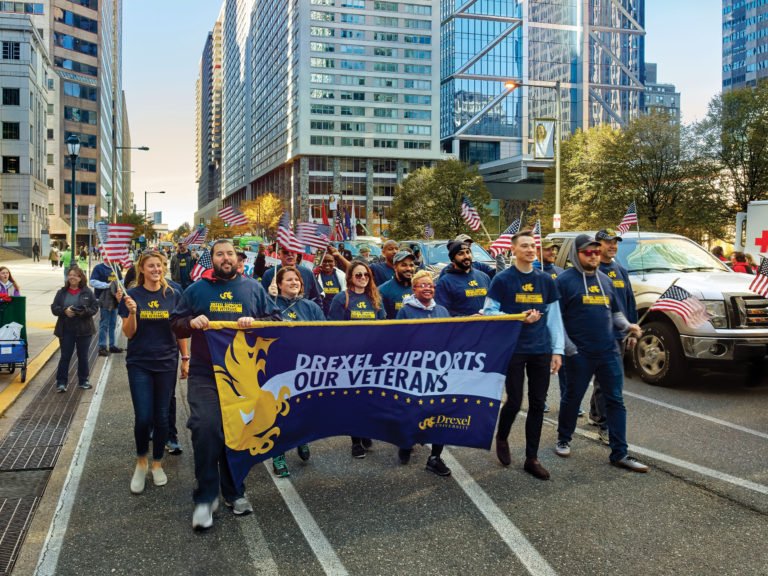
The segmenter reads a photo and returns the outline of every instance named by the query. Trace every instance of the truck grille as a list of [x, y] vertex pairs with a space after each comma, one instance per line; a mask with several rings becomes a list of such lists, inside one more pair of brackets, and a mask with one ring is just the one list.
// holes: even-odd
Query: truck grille
[[735, 298], [735, 302], [738, 315], [739, 327], [744, 328], [768, 328], [768, 299], [757, 296], [747, 296]]

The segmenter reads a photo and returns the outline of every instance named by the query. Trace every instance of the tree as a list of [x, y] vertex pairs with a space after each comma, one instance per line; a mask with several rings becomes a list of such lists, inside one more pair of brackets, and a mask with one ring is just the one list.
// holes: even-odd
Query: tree
[[191, 227], [189, 223], [185, 222], [175, 230], [173, 231], [172, 236], [174, 241], [177, 242], [183, 239], [191, 233]]
[[145, 221], [143, 214], [130, 213], [132, 214], [124, 214], [118, 217], [118, 223], [129, 224], [134, 225], [134, 231], [131, 239], [138, 240], [139, 236], [144, 236], [147, 241], [154, 240], [157, 236], [157, 234], [152, 223]]
[[279, 197], [272, 193], [259, 195], [256, 199], [244, 202], [240, 207], [240, 211], [246, 216], [252, 225], [253, 229], [259, 233], [275, 236], [280, 218], [284, 210], [284, 206], [283, 202]]
[[702, 140], [704, 153], [722, 169], [723, 185], [733, 193], [734, 210], [745, 211], [750, 201], [768, 199], [768, 80], [764, 80], [756, 86], [729, 91], [717, 96], [710, 102], [706, 118], [696, 127]]
[[240, 232], [244, 227], [247, 232], [248, 226], [239, 226], [233, 227], [225, 224], [225, 223], [220, 217], [213, 217], [208, 225], [208, 230], [207, 241], [211, 241], [222, 238], [232, 238], [240, 233]]
[[403, 239], [422, 237], [427, 220], [435, 231], [435, 238], [455, 238], [459, 233], [472, 233], [461, 215], [461, 205], [464, 194], [468, 197], [482, 220], [488, 212], [484, 206], [490, 202], [490, 194], [476, 166], [471, 166], [457, 160], [438, 161], [433, 167], [423, 167], [410, 174], [395, 190], [390, 217], [391, 237]]

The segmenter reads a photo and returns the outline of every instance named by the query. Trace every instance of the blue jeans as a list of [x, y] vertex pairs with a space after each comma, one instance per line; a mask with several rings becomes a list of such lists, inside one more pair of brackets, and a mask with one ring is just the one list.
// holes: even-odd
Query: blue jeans
[[111, 347], [116, 345], [116, 335], [115, 335], [117, 315], [117, 309], [110, 311], [106, 311], [102, 309], [100, 313], [100, 317], [98, 333], [98, 344], [99, 348]]
[[58, 364], [56, 377], [57, 385], [68, 384], [68, 376], [71, 359], [76, 347], [78, 362], [78, 383], [82, 384], [88, 381], [89, 373], [88, 352], [91, 340], [91, 336], [82, 336], [78, 337], [74, 332], [65, 331], [60, 338], [60, 359]]
[[165, 446], [168, 438], [168, 413], [170, 398], [176, 383], [176, 371], [154, 372], [146, 370], [134, 364], [127, 364], [127, 370], [132, 400], [135, 414], [134, 433], [137, 455], [142, 458], [147, 455], [149, 451], [150, 434], [152, 434], [153, 454], [153, 460], [158, 461], [162, 460]]
[[242, 483], [236, 487], [233, 481], [226, 455], [225, 441], [217, 386], [213, 376], [190, 373], [188, 379], [188, 391], [187, 396], [190, 409], [190, 417], [186, 425], [190, 430], [194, 453], [195, 475], [198, 484], [193, 493], [194, 503], [212, 503], [218, 496], [219, 490], [226, 501], [233, 502], [245, 494], [245, 487]]
[[623, 403], [622, 391], [623, 387], [623, 373], [619, 354], [608, 354], [594, 359], [580, 354], [568, 357], [566, 365], [567, 388], [565, 396], [561, 400], [558, 427], [558, 442], [570, 442], [575, 429], [580, 405], [593, 374], [600, 382], [605, 405], [608, 428], [610, 433], [611, 461], [615, 462], [627, 456], [626, 429], [626, 410]]

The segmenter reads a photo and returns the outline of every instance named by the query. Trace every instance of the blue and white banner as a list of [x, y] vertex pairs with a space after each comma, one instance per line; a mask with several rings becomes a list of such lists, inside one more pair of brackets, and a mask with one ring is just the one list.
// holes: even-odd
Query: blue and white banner
[[217, 381], [230, 466], [236, 483], [244, 479], [253, 465], [302, 444], [330, 436], [352, 436], [378, 439], [404, 448], [423, 442], [490, 449], [502, 395], [506, 369], [516, 344], [523, 315], [417, 321], [297, 323], [259, 323], [255, 328], [236, 330], [233, 323], [214, 323], [206, 333]]

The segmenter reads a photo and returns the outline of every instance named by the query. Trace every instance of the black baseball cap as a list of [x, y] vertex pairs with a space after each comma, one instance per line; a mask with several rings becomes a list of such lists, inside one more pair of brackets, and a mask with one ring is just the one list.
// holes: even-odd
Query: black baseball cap
[[600, 246], [600, 242], [593, 237], [586, 234], [581, 234], [575, 238], [574, 243], [578, 251], [585, 249], [589, 246], [593, 245]]

